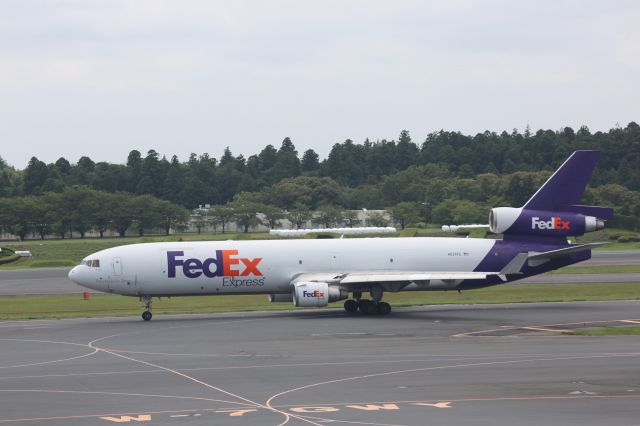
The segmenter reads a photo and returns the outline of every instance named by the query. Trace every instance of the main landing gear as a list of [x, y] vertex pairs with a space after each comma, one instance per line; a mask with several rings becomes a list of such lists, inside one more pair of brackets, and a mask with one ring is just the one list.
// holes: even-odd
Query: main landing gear
[[349, 314], [355, 314], [358, 310], [365, 315], [388, 315], [391, 311], [391, 305], [385, 302], [381, 301], [383, 294], [383, 290], [379, 285], [371, 288], [371, 294], [372, 300], [366, 299], [362, 299], [362, 292], [354, 292], [353, 295], [354, 299], [349, 299], [344, 302], [344, 309]]
[[142, 314], [142, 319], [145, 321], [150, 321], [152, 318], [151, 308], [152, 302], [152, 297], [150, 296], [143, 296], [142, 295], [141, 300], [145, 302], [145, 310]]

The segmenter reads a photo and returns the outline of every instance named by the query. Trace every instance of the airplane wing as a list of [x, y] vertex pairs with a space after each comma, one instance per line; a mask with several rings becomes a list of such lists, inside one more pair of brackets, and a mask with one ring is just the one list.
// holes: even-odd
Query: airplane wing
[[489, 276], [494, 275], [500, 276], [502, 272], [435, 272], [413, 271], [378, 271], [362, 271], [339, 274], [301, 274], [295, 277], [291, 282], [292, 285], [299, 282], [312, 282], [316, 281], [327, 282], [328, 284], [339, 285], [349, 288], [365, 287], [375, 283], [388, 285], [388, 290], [396, 291], [411, 283], [422, 285], [427, 285], [433, 281], [440, 281], [445, 283], [449, 287], [455, 287], [464, 280], [479, 279], [485, 279]]

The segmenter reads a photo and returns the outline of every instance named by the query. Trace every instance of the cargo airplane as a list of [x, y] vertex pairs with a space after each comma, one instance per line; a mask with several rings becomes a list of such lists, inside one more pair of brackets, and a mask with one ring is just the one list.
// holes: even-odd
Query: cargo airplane
[[471, 290], [521, 279], [589, 259], [592, 248], [599, 244], [572, 244], [566, 238], [602, 229], [605, 221], [613, 216], [613, 209], [579, 204], [600, 152], [584, 150], [574, 152], [529, 200], [520, 208], [502, 207], [491, 209], [489, 217], [490, 232], [503, 235], [503, 239], [434, 238], [357, 238], [309, 240], [178, 242], [134, 244], [107, 249], [90, 255], [70, 271], [69, 278], [81, 286], [104, 292], [138, 297], [145, 302], [144, 321], [151, 320], [151, 298], [193, 295], [267, 294], [270, 302], [292, 302], [297, 307], [322, 307], [345, 299], [344, 308], [348, 313], [389, 314], [392, 306], [382, 300], [385, 292], [446, 290]]

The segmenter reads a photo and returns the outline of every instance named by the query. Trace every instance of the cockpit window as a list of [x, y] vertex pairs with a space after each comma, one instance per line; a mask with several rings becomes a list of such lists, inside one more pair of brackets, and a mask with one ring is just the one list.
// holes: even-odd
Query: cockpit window
[[90, 267], [99, 268], [100, 266], [100, 261], [96, 259], [87, 259], [89, 260], [85, 260], [80, 263]]

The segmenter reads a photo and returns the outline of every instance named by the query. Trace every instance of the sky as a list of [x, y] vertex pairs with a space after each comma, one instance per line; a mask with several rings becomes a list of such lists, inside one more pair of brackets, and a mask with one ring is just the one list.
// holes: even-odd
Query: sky
[[97, 161], [124, 163], [129, 151], [154, 149], [168, 158], [175, 154], [184, 162], [191, 152], [219, 157], [227, 145], [236, 156], [258, 153], [267, 143], [279, 147], [284, 137], [290, 137], [300, 153], [311, 147], [325, 158], [333, 144], [349, 139], [359, 143], [365, 140], [396, 139], [405, 128], [419, 145], [429, 133], [443, 129], [471, 134], [490, 130], [557, 129], [586, 125], [594, 132], [640, 120], [640, 1], [536, 1], [452, 0], [432, 1], [324, 0], [320, 1], [108, 0], [0, 0], [0, 158], [22, 170], [33, 155], [48, 163], [63, 157], [74, 163], [83, 155]]

